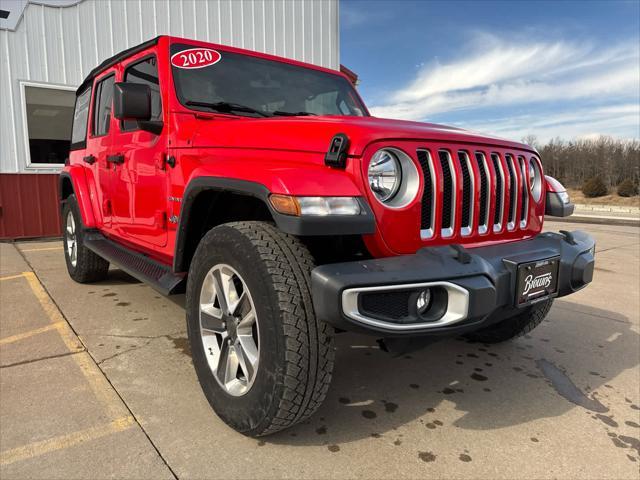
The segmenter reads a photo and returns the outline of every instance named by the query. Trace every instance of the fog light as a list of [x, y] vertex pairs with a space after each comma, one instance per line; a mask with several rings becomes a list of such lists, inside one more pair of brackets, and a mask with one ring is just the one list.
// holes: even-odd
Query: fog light
[[429, 308], [431, 301], [431, 289], [425, 289], [420, 292], [418, 296], [416, 301], [417, 313], [420, 315], [424, 314]]

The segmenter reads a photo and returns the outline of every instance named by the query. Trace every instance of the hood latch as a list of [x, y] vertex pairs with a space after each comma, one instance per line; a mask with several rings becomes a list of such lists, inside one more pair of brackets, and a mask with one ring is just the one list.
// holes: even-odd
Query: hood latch
[[336, 168], [346, 168], [347, 152], [349, 145], [349, 139], [345, 134], [339, 133], [332, 138], [329, 149], [325, 156], [325, 165]]

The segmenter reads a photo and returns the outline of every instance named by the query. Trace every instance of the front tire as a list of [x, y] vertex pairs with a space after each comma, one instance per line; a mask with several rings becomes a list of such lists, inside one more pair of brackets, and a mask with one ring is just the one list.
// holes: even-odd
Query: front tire
[[465, 337], [473, 341], [485, 343], [500, 343], [527, 334], [540, 324], [547, 315], [553, 303], [553, 298], [527, 308], [516, 316], [508, 318], [490, 326], [465, 335]]
[[84, 244], [84, 232], [80, 212], [75, 195], [70, 195], [65, 201], [62, 211], [62, 220], [63, 240], [66, 264], [68, 272], [71, 278], [79, 283], [89, 283], [103, 280], [107, 277], [109, 266], [108, 262], [87, 248]]
[[202, 239], [191, 262], [187, 288], [187, 326], [195, 370], [204, 393], [211, 406], [222, 420], [237, 431], [250, 436], [262, 436], [277, 432], [310, 417], [324, 400], [330, 383], [334, 356], [330, 327], [315, 318], [310, 291], [310, 275], [314, 262], [306, 247], [295, 237], [283, 233], [265, 222], [237, 222], [219, 226], [209, 231]]

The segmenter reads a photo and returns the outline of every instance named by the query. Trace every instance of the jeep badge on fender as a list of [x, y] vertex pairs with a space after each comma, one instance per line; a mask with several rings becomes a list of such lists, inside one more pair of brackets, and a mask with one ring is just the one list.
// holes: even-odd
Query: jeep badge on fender
[[569, 216], [574, 209], [561, 183], [544, 175], [538, 151], [528, 145], [437, 125], [373, 118], [347, 76], [335, 70], [260, 53], [163, 35], [112, 57], [91, 71], [77, 91], [70, 158], [60, 177], [65, 260], [70, 277], [81, 284], [103, 280], [111, 263], [167, 295], [186, 292], [186, 319], [193, 364], [206, 399], [222, 420], [241, 433], [256, 437], [280, 431], [312, 416], [327, 395], [334, 366], [334, 335], [349, 330], [376, 336], [388, 349], [399, 351], [454, 334], [489, 343], [505, 341], [528, 332], [544, 319], [555, 297], [567, 296], [592, 282], [595, 241], [584, 232], [542, 233], [544, 215]]

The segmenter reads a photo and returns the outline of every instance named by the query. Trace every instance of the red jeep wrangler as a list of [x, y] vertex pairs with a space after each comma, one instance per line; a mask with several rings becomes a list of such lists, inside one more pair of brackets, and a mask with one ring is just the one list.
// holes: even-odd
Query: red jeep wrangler
[[574, 210], [561, 184], [544, 175], [537, 152], [529, 146], [440, 125], [372, 118], [349, 79], [337, 71], [246, 50], [163, 36], [113, 56], [92, 71], [77, 91], [70, 158], [60, 177], [66, 263], [71, 277], [81, 283], [104, 280], [111, 263], [168, 295], [186, 291], [186, 318], [194, 366], [206, 397], [217, 414], [234, 429], [252, 436], [271, 434], [308, 418], [321, 404], [329, 388], [334, 360], [333, 333], [348, 330], [378, 335], [382, 346], [398, 353], [446, 336], [462, 335], [484, 342], [502, 342], [532, 330], [546, 316], [554, 297], [568, 295], [592, 281], [595, 243], [585, 232], [541, 233], [544, 215], [567, 216]]

